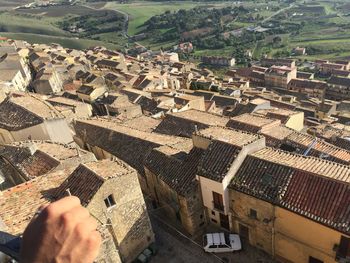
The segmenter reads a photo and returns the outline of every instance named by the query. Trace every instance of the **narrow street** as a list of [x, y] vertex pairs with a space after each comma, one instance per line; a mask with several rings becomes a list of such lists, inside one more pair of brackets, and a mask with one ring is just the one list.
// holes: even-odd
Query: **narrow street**
[[201, 246], [199, 239], [196, 242], [187, 237], [171, 225], [167, 223], [164, 219], [154, 215], [150, 215], [154, 231], [156, 235], [156, 242], [158, 249], [158, 253], [151, 259], [150, 263], [214, 263], [218, 262], [231, 263], [272, 263], [276, 262], [263, 252], [245, 244], [243, 251], [232, 253], [225, 253], [215, 254], [205, 253]]

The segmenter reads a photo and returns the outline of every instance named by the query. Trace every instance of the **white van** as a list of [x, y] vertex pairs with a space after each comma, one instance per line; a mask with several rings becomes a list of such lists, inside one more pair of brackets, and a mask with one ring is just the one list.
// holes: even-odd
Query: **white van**
[[225, 252], [229, 252], [238, 251], [242, 249], [241, 242], [239, 235], [235, 234], [215, 233], [210, 233], [203, 236], [203, 247], [206, 252], [216, 253]]

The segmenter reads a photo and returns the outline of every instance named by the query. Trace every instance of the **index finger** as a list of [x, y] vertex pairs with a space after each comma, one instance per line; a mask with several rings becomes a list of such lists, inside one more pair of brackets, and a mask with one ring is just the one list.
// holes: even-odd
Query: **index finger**
[[81, 206], [80, 199], [77, 197], [73, 196], [69, 196], [61, 199], [57, 201], [52, 203], [45, 208], [43, 210], [40, 214], [39, 217], [49, 217], [53, 218], [65, 213], [76, 207], [77, 207]]

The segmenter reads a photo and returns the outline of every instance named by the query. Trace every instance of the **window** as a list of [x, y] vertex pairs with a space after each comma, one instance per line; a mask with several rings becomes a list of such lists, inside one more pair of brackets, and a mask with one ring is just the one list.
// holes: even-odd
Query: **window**
[[215, 216], [216, 215], [215, 211], [212, 211], [211, 214]]
[[309, 258], [309, 263], [324, 263], [324, 262], [318, 259], [311, 256]]
[[224, 211], [224, 209], [223, 198], [221, 194], [214, 192], [212, 192], [213, 196], [213, 205], [215, 209], [222, 211]]
[[253, 219], [257, 219], [257, 211], [253, 209], [250, 209], [249, 217]]
[[109, 208], [115, 205], [116, 205], [113, 195], [109, 195], [104, 201], [107, 208]]
[[350, 257], [350, 238], [344, 237], [346, 236], [341, 236], [341, 238], [340, 243], [335, 245], [334, 248], [334, 249], [336, 252], [336, 258], [339, 262], [340, 259], [345, 259], [348, 257]]

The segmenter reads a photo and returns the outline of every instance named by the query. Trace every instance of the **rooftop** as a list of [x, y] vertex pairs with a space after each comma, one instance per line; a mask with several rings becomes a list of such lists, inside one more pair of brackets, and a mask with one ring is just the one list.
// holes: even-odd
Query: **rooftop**
[[[350, 218], [349, 210], [347, 205], [350, 197], [349, 187], [349, 183], [344, 183], [344, 179], [348, 182], [350, 172], [349, 167], [311, 157], [305, 157], [275, 150], [270, 148], [266, 148], [247, 157], [231, 182], [230, 187], [236, 190], [285, 208], [295, 213], [342, 232], [349, 234], [350, 230], [349, 222]], [[340, 178], [342, 181], [333, 180]]]
[[135, 118], [129, 119], [128, 119], [121, 124], [124, 125], [130, 128], [135, 129], [136, 129], [147, 132], [151, 132], [158, 126], [161, 121], [161, 120], [150, 117], [143, 115], [140, 116]]
[[193, 194], [193, 189], [197, 184], [195, 178], [199, 161], [203, 154], [204, 150], [197, 148], [192, 148], [192, 141], [187, 144], [182, 146], [178, 145], [176, 148], [167, 146], [162, 146], [153, 150], [147, 158], [145, 164], [148, 169], [167, 184], [170, 187], [182, 195]]
[[[342, 163], [349, 164], [350, 162], [350, 152], [326, 142], [322, 139], [318, 139], [315, 144], [311, 150], [310, 155], [320, 156], [324, 158], [330, 159], [330, 160]], [[286, 138], [286, 143], [293, 146], [297, 147], [297, 152], [302, 153], [313, 143], [314, 137], [310, 135], [298, 132], [294, 132]]]
[[108, 129], [113, 131], [144, 140], [149, 141], [160, 144], [161, 145], [174, 144], [184, 140], [184, 139], [177, 137], [171, 136], [155, 133], [146, 132], [141, 130], [139, 130], [124, 126], [119, 123], [110, 121], [103, 119], [92, 119], [88, 120], [80, 120], [76, 122], [79, 123], [84, 123]]
[[250, 155], [270, 162], [282, 165], [305, 171], [318, 175], [348, 183], [350, 183], [350, 170], [349, 166], [329, 161], [314, 157], [295, 154], [267, 147]]
[[41, 124], [44, 120], [48, 119], [63, 118], [63, 115], [58, 112], [54, 107], [35, 96], [20, 96], [7, 99], [0, 104], [0, 127], [7, 130], [11, 131], [15, 131]]
[[169, 115], [175, 116], [181, 118], [190, 120], [198, 122], [212, 126], [220, 126], [224, 127], [227, 123], [229, 119], [225, 117], [218, 115], [213, 114], [197, 110], [186, 110], [188, 111], [184, 111], [175, 113], [170, 113]]
[[231, 127], [232, 128], [256, 133], [262, 131], [260, 130], [265, 129], [271, 127], [275, 127], [281, 124], [279, 120], [267, 118], [267, 117], [258, 116], [253, 114], [246, 113], [246, 114], [239, 115], [235, 117], [232, 117], [228, 123], [227, 122], [227, 127]]
[[261, 138], [261, 136], [254, 134], [246, 132], [235, 130], [228, 128], [218, 127], [215, 126], [199, 131], [196, 135], [228, 143], [234, 145], [238, 147], [242, 147], [255, 141], [256, 141]]
[[58, 187], [68, 176], [73, 171], [70, 169], [66, 169], [47, 174], [46, 176], [37, 178], [22, 184], [16, 186], [2, 192], [0, 192], [0, 219], [6, 226], [8, 232], [14, 235], [22, 234], [25, 228], [31, 220], [39, 207], [46, 204], [50, 203], [50, 199], [52, 198], [52, 193], [48, 190]]

